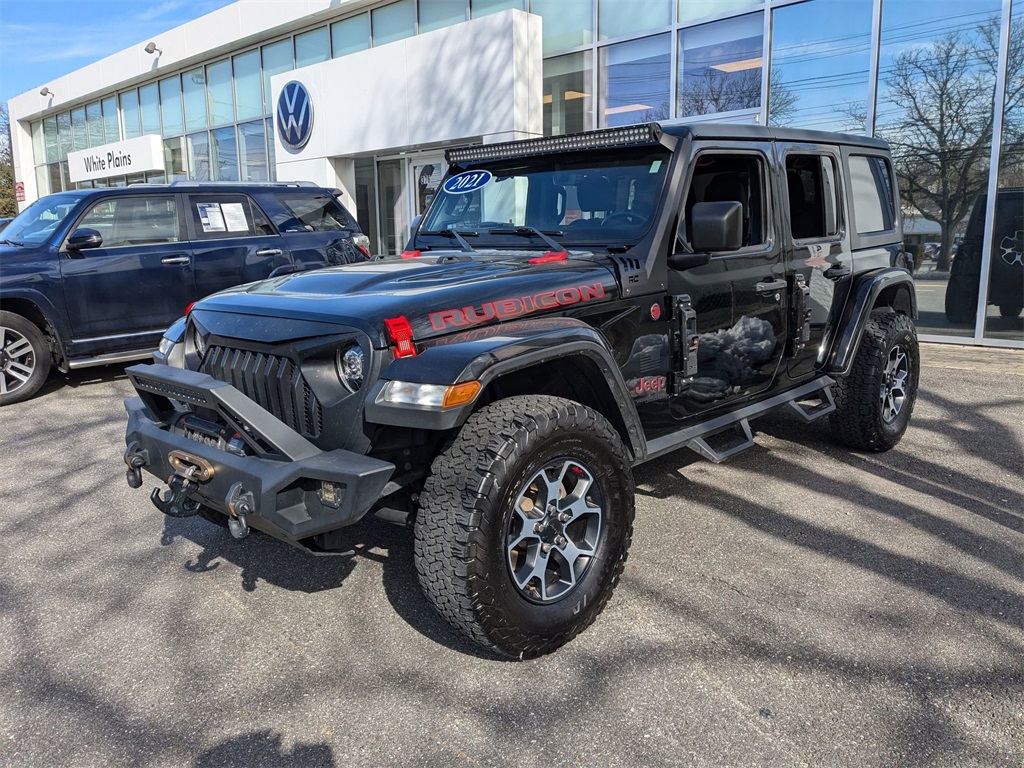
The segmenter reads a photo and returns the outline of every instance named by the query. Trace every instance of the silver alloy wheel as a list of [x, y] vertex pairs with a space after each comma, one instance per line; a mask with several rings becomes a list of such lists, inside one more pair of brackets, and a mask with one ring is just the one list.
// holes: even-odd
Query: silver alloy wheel
[[890, 350], [882, 375], [880, 394], [881, 415], [884, 422], [890, 424], [898, 418], [902, 410], [907, 394], [907, 380], [910, 374], [910, 364], [908, 356], [901, 346], [897, 345]]
[[564, 457], [550, 461], [530, 478], [518, 492], [506, 535], [507, 564], [514, 584], [522, 595], [533, 602], [548, 603], [558, 600], [575, 587], [589, 569], [600, 541], [603, 517], [603, 496], [592, 472], [579, 461]]
[[24, 335], [8, 327], [0, 326], [0, 394], [8, 394], [24, 386], [30, 379], [36, 368], [36, 355], [31, 343]]

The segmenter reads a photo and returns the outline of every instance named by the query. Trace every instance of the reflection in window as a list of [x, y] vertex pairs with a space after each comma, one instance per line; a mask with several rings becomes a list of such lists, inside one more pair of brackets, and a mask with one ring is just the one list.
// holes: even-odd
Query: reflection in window
[[419, 7], [419, 32], [423, 33], [446, 27], [466, 20], [466, 0], [432, 0], [428, 2], [420, 2]]
[[415, 16], [415, 10], [413, 0], [402, 0], [398, 2], [374, 9], [372, 13], [372, 23], [373, 45], [377, 46], [382, 45], [412, 36], [414, 32]]
[[104, 130], [104, 143], [111, 143], [120, 140], [120, 131], [118, 117], [117, 101], [116, 97], [112, 96], [102, 100], [101, 105], [102, 106]]
[[209, 119], [210, 125], [220, 125], [234, 121], [234, 114], [232, 90], [232, 72], [230, 59], [226, 59], [207, 66], [206, 71], [208, 100], [209, 104]]
[[671, 38], [666, 34], [604, 47], [599, 50], [600, 110], [600, 127], [612, 127], [668, 118], [670, 114]]
[[72, 138], [71, 151], [76, 151], [86, 149], [88, 144], [87, 128], [86, 123], [86, 115], [84, 107], [72, 111], [71, 115], [72, 127]]
[[45, 158], [46, 162], [56, 162], [58, 154], [58, 142], [56, 117], [48, 117], [43, 120], [43, 132], [45, 151]]
[[543, 54], [547, 55], [593, 42], [593, 3], [589, 0], [532, 0], [530, 8], [531, 13], [540, 15], [543, 19], [542, 29], [543, 39]]
[[260, 53], [258, 49], [235, 56], [233, 60], [236, 119], [241, 120], [263, 116], [262, 80], [260, 74]]
[[241, 164], [241, 180], [246, 181], [269, 181], [266, 141], [263, 120], [238, 125], [238, 136]]
[[182, 133], [184, 129], [182, 106], [182, 100], [180, 80], [177, 75], [160, 81], [159, 86], [163, 132], [164, 135], [173, 135]]
[[760, 104], [763, 57], [763, 18], [760, 13], [684, 29], [679, 34], [679, 99], [676, 116], [704, 115], [759, 108]]
[[601, 40], [626, 36], [662, 28], [671, 24], [671, 4], [667, 2], [636, 2], [636, 0], [602, 0], [599, 4], [599, 31]]
[[478, 18], [510, 9], [523, 9], [523, 0], [471, 0], [471, 14], [472, 18]]
[[332, 56], [336, 58], [369, 48], [370, 36], [369, 15], [365, 13], [331, 24], [332, 48]]
[[992, 114], [998, 55], [1000, 0], [976, 0], [951, 13], [947, 4], [915, 0], [887, 0], [883, 5], [875, 133], [891, 143], [896, 178], [905, 212], [938, 229], [928, 258], [917, 248], [915, 278], [928, 281], [920, 293], [918, 328], [924, 333], [973, 335], [973, 316], [968, 321], [955, 303], [960, 293], [945, 290], [961, 282], [950, 264], [959, 259], [958, 243], [964, 236], [972, 206], [988, 184], [992, 133], [992, 120], [978, 117]]
[[[723, 15], [746, 8], [763, 5], [764, 0], [678, 0], [678, 12], [679, 22], [684, 23], [705, 17]], [[837, 4], [829, 4], [830, 9]], [[836, 24], [835, 29], [843, 29]], [[816, 4], [825, 5], [820, 2]]]
[[[1024, 340], [1024, 319], [1020, 316], [1024, 305], [1024, 56], [1024, 2], [1015, 2], [1011, 7], [1011, 24], [1009, 32], [1009, 59], [1005, 82], [1006, 90], [1003, 105], [1003, 124], [997, 182], [997, 193], [991, 237], [991, 261], [984, 335], [989, 338]], [[954, 267], [950, 281], [950, 287], [957, 272]], [[962, 248], [968, 238], [965, 232]]]
[[135, 138], [141, 135], [141, 124], [137, 92], [132, 90], [119, 95], [122, 125], [125, 139]]
[[81, 219], [78, 227], [94, 229], [102, 235], [104, 248], [177, 242], [179, 238], [179, 227], [175, 197], [145, 197], [127, 196], [122, 198], [107, 199], [98, 204]]
[[104, 144], [104, 129], [101, 104], [98, 102], [94, 102], [86, 106], [88, 130], [88, 143], [89, 147], [95, 147]]
[[187, 157], [188, 166], [191, 172], [191, 178], [198, 181], [211, 181], [211, 175], [209, 149], [209, 137], [206, 131], [187, 136]]
[[593, 98], [591, 93], [592, 73], [592, 51], [587, 51], [544, 60], [543, 102], [545, 135], [559, 135], [587, 130], [593, 127]]
[[225, 181], [239, 181], [238, 151], [235, 127], [227, 127], [211, 131], [210, 153], [213, 172], [212, 180]]
[[271, 76], [291, 70], [293, 66], [293, 58], [292, 43], [290, 38], [262, 47], [264, 105], [265, 113], [272, 113], [273, 95], [271, 89]]
[[143, 135], [154, 134], [159, 135], [161, 131], [160, 122], [160, 109], [158, 87], [155, 82], [139, 89], [139, 101]]
[[853, 215], [855, 227], [858, 234], [866, 234], [890, 230], [895, 226], [895, 213], [891, 193], [891, 178], [887, 164], [881, 158], [858, 155], [849, 157], [850, 185], [852, 193]]
[[328, 60], [331, 56], [329, 29], [325, 26], [295, 36], [295, 64], [296, 68], [307, 66]]
[[57, 115], [58, 153], [58, 160], [65, 160], [71, 147], [72, 135], [71, 117], [69, 112], [62, 112]]
[[31, 125], [34, 164], [39, 165], [45, 162], [45, 147], [42, 121], [34, 121]]
[[815, 129], [864, 133], [869, 80], [871, 19], [872, 0], [847, 0], [841, 3], [812, 2], [783, 7], [773, 11], [771, 75], [768, 103], [770, 125], [793, 126]]
[[203, 68], [199, 68], [190, 72], [182, 73], [182, 84], [185, 112], [185, 130], [191, 130], [206, 127], [207, 123], [206, 82]]

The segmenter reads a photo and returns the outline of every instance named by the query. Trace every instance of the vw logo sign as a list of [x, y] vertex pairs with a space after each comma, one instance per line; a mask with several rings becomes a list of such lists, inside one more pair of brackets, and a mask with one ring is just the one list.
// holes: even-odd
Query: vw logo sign
[[286, 145], [295, 149], [301, 149], [308, 141], [312, 133], [313, 121], [313, 105], [309, 94], [304, 85], [296, 81], [290, 81], [283, 88], [279, 96], [277, 104], [277, 121], [278, 133], [281, 139]]

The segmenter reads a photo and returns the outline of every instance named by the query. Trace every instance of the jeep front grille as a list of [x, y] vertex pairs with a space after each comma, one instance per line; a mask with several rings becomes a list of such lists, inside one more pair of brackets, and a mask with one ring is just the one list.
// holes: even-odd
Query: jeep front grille
[[252, 351], [213, 346], [207, 352], [201, 365], [201, 371], [219, 380], [229, 383], [303, 436], [317, 438], [322, 430], [322, 408], [297, 365], [287, 358]]

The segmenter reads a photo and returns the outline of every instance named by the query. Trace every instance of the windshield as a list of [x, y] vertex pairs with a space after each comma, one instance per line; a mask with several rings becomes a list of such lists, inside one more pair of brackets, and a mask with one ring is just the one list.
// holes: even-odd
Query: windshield
[[0, 234], [0, 239], [20, 245], [34, 245], [46, 241], [81, 200], [81, 196], [75, 195], [58, 194], [44, 197], [33, 203], [15, 218]]
[[521, 238], [534, 232], [538, 235], [530, 245], [547, 247], [541, 234], [552, 236], [561, 244], [616, 244], [641, 237], [652, 223], [667, 172], [670, 153], [661, 147], [644, 147], [606, 152], [511, 159], [477, 164], [446, 179], [420, 225], [418, 234], [428, 241], [454, 236], [439, 234], [453, 230], [473, 240], [474, 247], [485, 241], [507, 246], [512, 238]]

